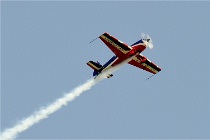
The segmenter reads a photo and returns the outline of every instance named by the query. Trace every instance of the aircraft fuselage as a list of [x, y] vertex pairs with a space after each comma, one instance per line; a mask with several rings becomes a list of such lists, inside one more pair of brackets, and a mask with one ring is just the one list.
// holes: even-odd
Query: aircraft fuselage
[[140, 44], [140, 45], [133, 46], [131, 50], [127, 53], [119, 57], [114, 56], [105, 64], [104, 64], [102, 69], [101, 70], [101, 71], [96, 77], [102, 74], [105, 74], [106, 77], [109, 78], [113, 76], [112, 74], [115, 70], [115, 66], [116, 68], [116, 70], [120, 67], [132, 60], [135, 56], [140, 54], [146, 47], [144, 44]]

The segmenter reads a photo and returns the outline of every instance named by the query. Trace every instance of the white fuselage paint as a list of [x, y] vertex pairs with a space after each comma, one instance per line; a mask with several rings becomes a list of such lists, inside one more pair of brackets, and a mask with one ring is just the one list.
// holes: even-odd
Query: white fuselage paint
[[113, 64], [119, 59], [117, 58], [105, 68], [102, 70], [100, 74], [95, 77], [96, 79], [107, 78], [108, 77], [114, 72], [124, 65], [131, 61], [135, 56], [139, 54], [140, 53], [136, 53], [136, 54], [124, 60], [118, 64], [114, 66], [111, 65]]

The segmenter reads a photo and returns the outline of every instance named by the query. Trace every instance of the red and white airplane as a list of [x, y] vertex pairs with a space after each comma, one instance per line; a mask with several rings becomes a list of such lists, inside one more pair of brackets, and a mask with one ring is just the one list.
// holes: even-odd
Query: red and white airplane
[[158, 74], [157, 73], [162, 70], [158, 66], [151, 62], [151, 61], [141, 54], [141, 52], [145, 50], [147, 47], [151, 49], [153, 48], [153, 44], [151, 38], [147, 35], [142, 34], [143, 38], [130, 46], [126, 44], [114, 37], [107, 33], [105, 33], [98, 37], [111, 49], [111, 50], [115, 55], [109, 61], [103, 65], [101, 65], [98, 61], [96, 62], [90, 61], [86, 64], [89, 66], [94, 70], [93, 75], [95, 78], [100, 75], [105, 73], [105, 75], [108, 79], [109, 78], [113, 76], [113, 74], [109, 72], [113, 72], [114, 71], [108, 71], [118, 65], [122, 65], [127, 63], [154, 74]]

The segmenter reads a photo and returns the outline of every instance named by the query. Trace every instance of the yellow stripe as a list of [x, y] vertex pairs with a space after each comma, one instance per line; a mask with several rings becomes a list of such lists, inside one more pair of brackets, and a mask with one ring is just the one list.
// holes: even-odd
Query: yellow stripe
[[142, 65], [152, 71], [156, 74], [158, 71], [145, 63], [142, 63]]
[[91, 65], [94, 69], [99, 70], [101, 68], [99, 68], [90, 62], [89, 61], [89, 65]]
[[132, 59], [139, 63], [141, 62], [141, 59], [138, 59], [136, 56]]
[[111, 40], [106, 37], [107, 36], [101, 35], [101, 39], [102, 38], [108, 42], [119, 50], [125, 54], [128, 52], [130, 51], [126, 51], [116, 44]]

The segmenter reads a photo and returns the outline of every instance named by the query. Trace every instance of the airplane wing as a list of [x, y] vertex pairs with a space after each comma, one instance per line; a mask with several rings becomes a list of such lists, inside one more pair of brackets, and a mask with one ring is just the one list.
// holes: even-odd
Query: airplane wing
[[160, 68], [156, 65], [153, 63], [148, 59], [141, 54], [140, 54], [135, 57], [129, 62], [128, 63], [139, 68], [147, 71], [151, 73], [156, 74], [160, 71], [161, 71], [161, 68]]
[[[117, 57], [119, 57], [129, 52], [129, 51], [133, 48], [128, 45], [124, 43], [116, 38], [107, 33], [104, 33], [99, 37], [111, 50]], [[156, 65], [153, 63], [148, 59], [141, 54], [140, 54], [135, 57], [128, 63], [130, 64], [137, 67], [147, 71], [154, 74], [155, 74], [162, 70]]]
[[111, 49], [111, 50], [115, 55], [119, 57], [125, 54], [131, 50], [132, 48], [128, 45], [119, 40], [107, 33], [102, 34], [99, 38]]

